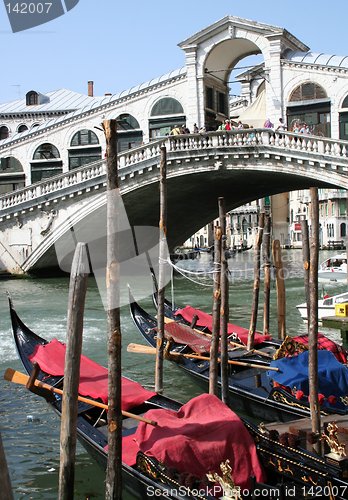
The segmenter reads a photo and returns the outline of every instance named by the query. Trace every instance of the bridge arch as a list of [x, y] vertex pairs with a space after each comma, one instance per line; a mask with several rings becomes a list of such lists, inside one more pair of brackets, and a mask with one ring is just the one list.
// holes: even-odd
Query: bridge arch
[[269, 55], [269, 41], [259, 33], [255, 33], [251, 30], [239, 28], [230, 23], [227, 23], [223, 32], [216, 35], [209, 39], [209, 42], [202, 42], [198, 49], [197, 59], [200, 63], [198, 71], [203, 76], [203, 88], [204, 100], [203, 104], [204, 112], [204, 122], [208, 130], [216, 130], [219, 125], [224, 119], [229, 118], [229, 108], [228, 104], [229, 96], [229, 80], [236, 65], [241, 61], [251, 56], [256, 55], [261, 55], [266, 66]]

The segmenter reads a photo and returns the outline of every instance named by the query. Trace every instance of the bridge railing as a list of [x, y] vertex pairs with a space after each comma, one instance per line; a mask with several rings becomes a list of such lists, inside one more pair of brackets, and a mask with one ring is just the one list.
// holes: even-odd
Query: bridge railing
[[348, 141], [344, 141], [321, 137], [294, 133], [286, 131], [279, 132], [269, 129], [241, 129], [242, 130], [208, 132], [197, 134], [191, 134], [176, 136], [169, 136], [163, 139], [147, 145], [124, 152], [120, 156], [120, 168], [135, 164], [148, 159], [159, 156], [161, 146], [166, 146], [168, 153], [184, 150], [202, 150], [223, 147], [234, 147], [238, 148], [248, 146], [272, 146], [288, 150], [299, 152], [311, 153], [328, 156], [334, 159], [342, 159], [343, 161], [348, 158]]
[[[133, 171], [141, 170], [144, 166], [159, 160], [161, 146], [166, 146], [168, 156], [183, 151], [190, 151], [198, 154], [202, 151], [224, 148], [248, 148], [271, 147], [283, 153], [310, 154], [314, 160], [335, 164], [340, 164], [348, 167], [348, 141], [343, 141], [327, 138], [292, 133], [286, 131], [278, 132], [271, 129], [243, 129], [239, 130], [208, 132], [175, 136], [169, 136], [136, 148], [120, 153], [119, 158], [120, 175]], [[65, 189], [87, 183], [102, 177], [105, 173], [105, 159], [84, 166], [6, 194], [0, 197], [0, 210], [6, 210], [26, 202], [30, 202], [43, 196], [51, 195]]]

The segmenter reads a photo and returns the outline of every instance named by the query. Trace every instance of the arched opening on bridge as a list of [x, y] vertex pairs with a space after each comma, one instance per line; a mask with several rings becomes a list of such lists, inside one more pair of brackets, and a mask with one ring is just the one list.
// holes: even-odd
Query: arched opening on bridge
[[40, 181], [58, 174], [62, 173], [62, 161], [57, 147], [50, 143], [44, 143], [39, 146], [35, 151], [31, 163], [31, 181], [32, 183]]
[[131, 115], [127, 113], [123, 113], [125, 114], [120, 114], [117, 118], [118, 144], [118, 151], [120, 152], [139, 146], [143, 143], [143, 133], [140, 127], [139, 123], [136, 118]]
[[28, 130], [28, 129], [27, 125], [23, 124], [19, 126], [17, 130], [18, 133], [21, 133]]
[[70, 143], [70, 147], [68, 151], [69, 165], [69, 170], [80, 167], [89, 163], [101, 160], [101, 148], [97, 135], [92, 131], [88, 129], [82, 129], [74, 134], [72, 138]]
[[288, 100], [287, 111], [287, 124], [288, 130], [299, 132], [304, 123], [308, 128], [308, 132], [313, 135], [317, 135], [327, 137], [331, 137], [331, 102], [324, 88], [318, 84], [313, 82], [304, 82], [296, 87], [291, 93]]
[[[216, 130], [221, 123], [227, 118], [237, 118], [241, 112], [257, 98], [257, 89], [264, 80], [263, 73], [263, 59], [261, 49], [253, 41], [246, 39], [232, 38], [215, 45], [209, 53], [204, 64], [204, 93], [205, 123], [207, 130]], [[263, 122], [266, 117], [262, 116]]]
[[7, 126], [4, 125], [0, 127], [0, 140], [3, 140], [9, 137], [9, 130]]
[[344, 140], [348, 140], [348, 94], [344, 99], [342, 105], [342, 109], [340, 110], [339, 117], [339, 131], [340, 139]]
[[0, 158], [0, 195], [9, 192], [13, 191], [25, 186], [25, 176], [22, 165], [15, 157], [10, 156], [6, 157]]
[[182, 105], [178, 100], [170, 97], [165, 97], [158, 100], [153, 106], [150, 113], [149, 124], [149, 136], [151, 141], [161, 137], [167, 136], [174, 127], [182, 125], [186, 123], [186, 119]]

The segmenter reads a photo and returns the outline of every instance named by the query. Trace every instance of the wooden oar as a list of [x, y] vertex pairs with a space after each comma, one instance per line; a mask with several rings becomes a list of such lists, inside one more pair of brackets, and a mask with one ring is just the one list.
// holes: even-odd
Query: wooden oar
[[[22, 385], [27, 385], [30, 377], [18, 371], [13, 370], [12, 368], [7, 368], [4, 374], [4, 379], [11, 382]], [[157, 422], [147, 419], [127, 411], [122, 411], [122, 415], [126, 417], [132, 418], [146, 423], [155, 426], [157, 425]], [[63, 391], [50, 385], [35, 379], [34, 384], [36, 386], [48, 390], [48, 391], [62, 395]], [[80, 396], [78, 396], [78, 400], [85, 403], [89, 404], [93, 406], [99, 407], [108, 410], [108, 405], [91, 399]]]
[[[273, 359], [273, 356], [268, 353], [266, 353], [262, 351], [254, 349], [249, 350], [245, 345], [235, 342], [228, 340], [229, 345], [230, 345], [237, 348], [248, 351], [247, 354], [257, 354], [261, 356]], [[207, 333], [204, 332], [195, 328], [192, 328], [193, 331], [197, 333], [206, 337], [211, 338], [211, 334]], [[165, 318], [165, 324], [174, 322], [176, 321], [170, 318], [166, 317]], [[179, 322], [179, 324], [183, 324], [185, 326], [189, 326], [184, 324]]]
[[[127, 347], [127, 352], [133, 352], [147, 354], [156, 354], [156, 348], [149, 346], [139, 345], [141, 344], [130, 343]], [[279, 368], [245, 362], [240, 361], [228, 360], [228, 363], [233, 365], [244, 366], [252, 368], [264, 369], [265, 370], [279, 371]], [[175, 356], [182, 356], [191, 359], [205, 360], [210, 361], [210, 357], [193, 354], [184, 354], [177, 352], [173, 351], [169, 351], [167, 354]], [[217, 360], [220, 362], [220, 359]]]

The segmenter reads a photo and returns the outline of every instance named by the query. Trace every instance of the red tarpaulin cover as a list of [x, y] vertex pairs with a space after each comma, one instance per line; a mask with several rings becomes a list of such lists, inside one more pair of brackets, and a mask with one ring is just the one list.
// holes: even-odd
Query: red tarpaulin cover
[[172, 467], [181, 473], [185, 472], [193, 474], [197, 478], [204, 478], [207, 472], [217, 472], [221, 475], [220, 464], [229, 459], [235, 484], [243, 488], [249, 488], [249, 477], [254, 475], [257, 481], [265, 482], [265, 476], [258, 459], [254, 443], [250, 435], [237, 415], [233, 412], [214, 395], [204, 394], [189, 401], [177, 412], [161, 409], [149, 410], [145, 416], [158, 422], [156, 427], [140, 422], [135, 437], [141, 451], [164, 463], [168, 467]]
[[[206, 327], [212, 332], [212, 316], [209, 314], [197, 309], [187, 305], [183, 308], [176, 311], [175, 315], [181, 315], [187, 322], [191, 323], [195, 315], [199, 317], [196, 323], [197, 327]], [[247, 345], [248, 337], [248, 329], [234, 324], [228, 323], [228, 335], [235, 334], [239, 338], [241, 342]], [[254, 343], [256, 345], [261, 343], [266, 340], [270, 339], [272, 337], [269, 335], [263, 335], [255, 332]]]
[[192, 350], [198, 354], [202, 354], [210, 351], [211, 341], [209, 338], [204, 337], [204, 335], [196, 332], [188, 326], [179, 323], [175, 321], [165, 324], [165, 338], [172, 338], [176, 343], [186, 344], [190, 346]]
[[[320, 333], [318, 333], [318, 349], [323, 350], [327, 350], [332, 352], [338, 361], [345, 364], [347, 361], [347, 354], [344, 348], [340, 346]], [[305, 335], [294, 337], [294, 340], [305, 345], [308, 345], [308, 337], [309, 336]]]
[[[83, 396], [88, 396], [96, 399], [100, 399], [107, 404], [108, 396], [108, 370], [82, 354], [81, 358], [80, 373], [79, 394]], [[31, 362], [36, 362], [40, 365], [41, 370], [53, 376], [63, 376], [64, 370], [66, 346], [54, 338], [51, 342], [45, 345], [39, 345], [34, 352], [29, 358]], [[122, 410], [126, 411], [141, 404], [157, 393], [144, 389], [140, 384], [122, 376], [122, 403], [121, 401]]]

